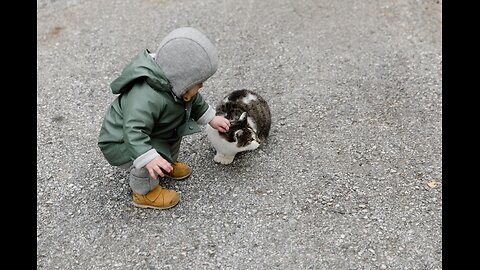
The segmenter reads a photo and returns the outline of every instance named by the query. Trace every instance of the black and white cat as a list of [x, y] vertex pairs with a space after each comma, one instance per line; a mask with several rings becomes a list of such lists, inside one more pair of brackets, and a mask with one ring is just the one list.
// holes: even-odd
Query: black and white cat
[[216, 115], [221, 115], [230, 120], [231, 125], [229, 131], [225, 133], [218, 132], [209, 125], [206, 128], [207, 136], [216, 151], [214, 158], [215, 163], [228, 164], [232, 163], [234, 158], [237, 153], [244, 151], [257, 149], [265, 140], [269, 133], [271, 125], [271, 114], [270, 109], [266, 101], [258, 94], [250, 90], [243, 89], [241, 90], [236, 90], [226, 95], [219, 105], [216, 108]]

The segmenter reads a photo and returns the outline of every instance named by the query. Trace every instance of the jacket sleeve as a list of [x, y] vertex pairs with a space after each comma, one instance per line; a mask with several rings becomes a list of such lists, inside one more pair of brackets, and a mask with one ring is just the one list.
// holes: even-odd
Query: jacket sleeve
[[216, 111], [207, 103], [205, 101], [203, 97], [200, 93], [197, 93], [192, 99], [192, 107], [191, 118], [193, 118], [197, 123], [201, 125], [205, 125], [211, 121], [215, 115]]
[[159, 93], [158, 93], [149, 87], [144, 85], [143, 87], [133, 87], [125, 97], [123, 104], [124, 125], [123, 128], [125, 144], [130, 155], [134, 162], [136, 168], [142, 167], [158, 155], [151, 144], [151, 140], [150, 135], [154, 127], [155, 121], [159, 116], [165, 107], [165, 103]]

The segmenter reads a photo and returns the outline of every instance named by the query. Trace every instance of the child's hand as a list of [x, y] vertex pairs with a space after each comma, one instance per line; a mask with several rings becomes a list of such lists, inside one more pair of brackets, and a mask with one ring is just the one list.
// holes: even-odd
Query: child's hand
[[230, 121], [222, 116], [215, 116], [209, 123], [213, 128], [223, 133], [228, 131], [230, 126]]
[[158, 156], [147, 164], [145, 167], [148, 171], [150, 175], [150, 176], [153, 180], [157, 179], [158, 175], [162, 177], [164, 177], [164, 173], [163, 173], [162, 169], [166, 171], [166, 172], [170, 172], [173, 168], [171, 164], [161, 156]]

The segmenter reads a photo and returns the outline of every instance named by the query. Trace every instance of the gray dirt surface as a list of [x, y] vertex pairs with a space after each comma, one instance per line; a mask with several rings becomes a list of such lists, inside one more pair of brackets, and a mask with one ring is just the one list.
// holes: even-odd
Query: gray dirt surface
[[[101, 0], [55, 1], [37, 0], [37, 269], [442, 269], [442, 1], [388, 0], [383, 1], [281, 0], [246, 1], [182, 0]], [[206, 33], [219, 49], [219, 70], [205, 84], [201, 94], [214, 106], [227, 92], [246, 87], [261, 94], [270, 104], [273, 122], [269, 140], [257, 150], [238, 155], [233, 164], [227, 166], [213, 163], [214, 152], [204, 132], [183, 138], [180, 159], [193, 166], [194, 174], [184, 182], [166, 181], [164, 185], [182, 192], [181, 204], [170, 210], [139, 209], [133, 206], [126, 173], [106, 163], [96, 144], [103, 115], [114, 97], [108, 86], [128, 61], [142, 49], [155, 51], [160, 39], [175, 27], [194, 26]]]

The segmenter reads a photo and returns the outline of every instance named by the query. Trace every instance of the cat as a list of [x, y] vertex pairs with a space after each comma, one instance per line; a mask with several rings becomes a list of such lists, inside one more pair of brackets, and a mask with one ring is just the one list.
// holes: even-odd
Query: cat
[[258, 94], [250, 90], [243, 89], [233, 91], [226, 95], [216, 108], [216, 115], [222, 115], [230, 121], [230, 127], [228, 132], [222, 133], [214, 129], [209, 125], [206, 126], [207, 137], [216, 151], [214, 158], [215, 163], [228, 164], [232, 163], [236, 154], [243, 151], [255, 150], [265, 141], [269, 134], [271, 126], [271, 114], [270, 109], [266, 101]]

